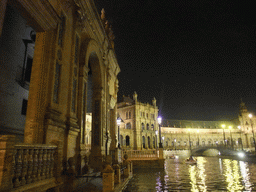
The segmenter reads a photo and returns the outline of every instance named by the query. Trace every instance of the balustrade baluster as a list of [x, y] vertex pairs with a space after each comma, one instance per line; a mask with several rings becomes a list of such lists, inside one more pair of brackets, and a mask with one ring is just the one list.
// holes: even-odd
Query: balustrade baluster
[[12, 184], [12, 189], [14, 187], [15, 179], [16, 164], [16, 157], [17, 151], [18, 150], [14, 149], [12, 155], [12, 168], [11, 172]]
[[54, 156], [55, 150], [53, 149], [49, 150], [51, 151], [51, 155], [50, 168], [50, 178], [53, 177], [54, 161]]
[[26, 184], [26, 180], [28, 165], [28, 149], [22, 149], [23, 151], [22, 165], [21, 178], [21, 185], [25, 185]]
[[43, 149], [43, 154], [42, 165], [41, 174], [42, 180], [46, 178], [46, 168], [47, 164], [46, 166], [47, 162], [47, 150], [45, 149]]
[[51, 150], [50, 149], [46, 149], [46, 165], [45, 178], [49, 178], [50, 173], [48, 172], [50, 172], [51, 158]]
[[33, 164], [33, 158], [34, 150], [32, 147], [30, 150], [29, 148], [28, 161], [28, 167], [27, 171], [28, 169], [27, 174], [27, 184], [31, 183], [32, 181]]
[[18, 149], [17, 152], [15, 159], [16, 166], [14, 167], [16, 167], [15, 170], [15, 177], [14, 186], [15, 188], [20, 186], [20, 179], [22, 167], [22, 157], [23, 151], [22, 149]]
[[40, 175], [42, 175], [43, 163], [43, 149], [39, 149], [38, 165], [38, 175], [37, 173], [38, 177], [38, 180], [42, 180], [42, 176]]
[[35, 149], [34, 151], [33, 164], [32, 180], [32, 182], [38, 181], [38, 157], [39, 149]]

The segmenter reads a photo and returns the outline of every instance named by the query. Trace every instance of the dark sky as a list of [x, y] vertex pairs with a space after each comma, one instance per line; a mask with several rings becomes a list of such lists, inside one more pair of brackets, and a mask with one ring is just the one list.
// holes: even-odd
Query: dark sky
[[100, 8], [105, 8], [106, 16], [112, 24], [115, 36], [115, 50], [121, 71], [119, 75], [119, 89], [118, 96], [120, 100], [123, 95], [132, 95], [136, 90], [139, 101], [151, 103], [152, 98], [155, 97], [160, 110], [160, 114], [166, 119], [199, 120], [229, 120], [237, 117], [241, 97], [250, 111], [256, 112], [256, 77], [256, 7], [253, 0], [163, 0], [95, 0], [96, 5]]

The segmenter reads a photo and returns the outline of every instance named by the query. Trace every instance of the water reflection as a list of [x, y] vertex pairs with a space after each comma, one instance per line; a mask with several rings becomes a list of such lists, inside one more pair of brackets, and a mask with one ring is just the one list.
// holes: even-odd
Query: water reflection
[[166, 160], [165, 170], [153, 169], [138, 169], [134, 171], [134, 177], [129, 184], [125, 191], [162, 191], [191, 191], [195, 192], [218, 191], [255, 191], [256, 177], [256, 173], [254, 177], [254, 173], [256, 172], [256, 166], [253, 164], [249, 164], [245, 162], [228, 159], [223, 159], [215, 157], [197, 157], [198, 162], [197, 165], [189, 165], [184, 163], [184, 160], [180, 160], [174, 159]]

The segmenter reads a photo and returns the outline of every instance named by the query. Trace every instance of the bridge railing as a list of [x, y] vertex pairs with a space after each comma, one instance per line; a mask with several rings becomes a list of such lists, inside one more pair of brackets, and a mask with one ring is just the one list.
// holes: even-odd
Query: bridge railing
[[156, 149], [149, 149], [147, 150], [123, 150], [123, 154], [127, 154], [128, 155], [128, 159], [131, 160], [155, 160], [159, 158], [159, 151]]

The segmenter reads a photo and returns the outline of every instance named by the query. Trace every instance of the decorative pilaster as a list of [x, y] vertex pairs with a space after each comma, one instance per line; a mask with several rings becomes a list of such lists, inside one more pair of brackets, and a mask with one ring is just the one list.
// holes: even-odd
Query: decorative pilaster
[[54, 39], [54, 35], [55, 37], [54, 31], [49, 31], [45, 32], [37, 33], [33, 63], [30, 85], [27, 112], [25, 128], [24, 135], [24, 143], [43, 143], [44, 137], [43, 139], [44, 131], [44, 120], [47, 102], [48, 95], [48, 91], [49, 69], [50, 65], [51, 51], [53, 45]]

